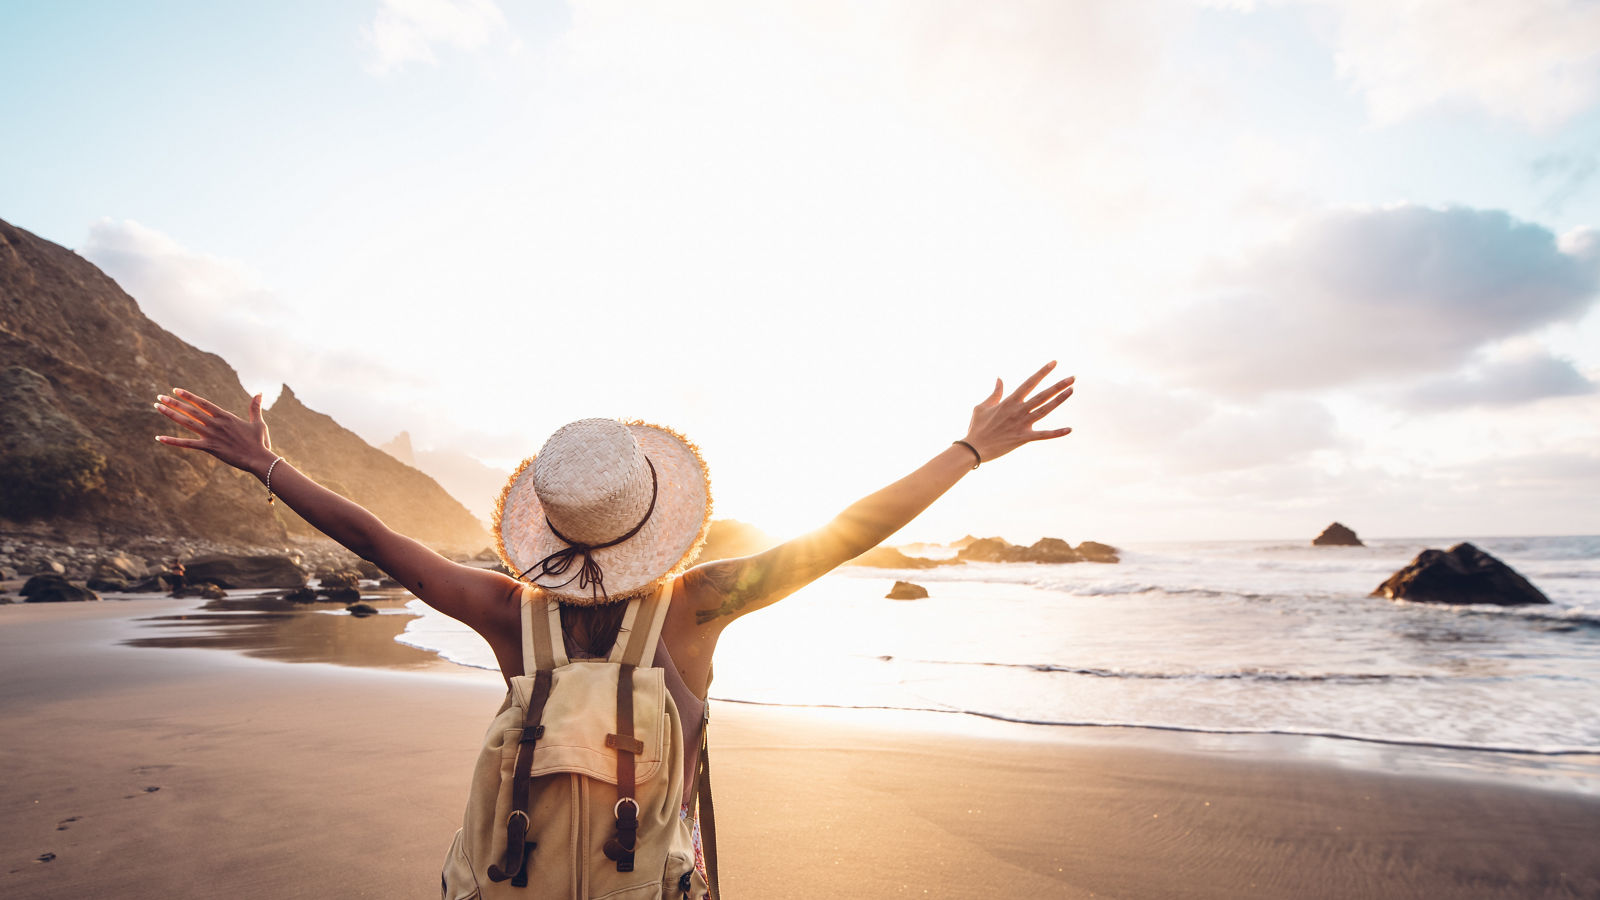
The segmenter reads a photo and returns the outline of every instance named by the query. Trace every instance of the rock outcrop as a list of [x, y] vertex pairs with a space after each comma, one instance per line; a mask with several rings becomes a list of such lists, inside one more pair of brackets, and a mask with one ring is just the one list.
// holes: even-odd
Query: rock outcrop
[[1365, 546], [1353, 530], [1338, 522], [1334, 522], [1324, 529], [1322, 533], [1311, 542], [1315, 546], [1351, 546], [1360, 547]]
[[[204, 539], [244, 546], [282, 546], [289, 536], [313, 537], [314, 531], [282, 504], [266, 505], [260, 483], [202, 453], [177, 452], [152, 440], [174, 427], [150, 407], [155, 396], [180, 385], [238, 412], [247, 408], [250, 399], [232, 368], [219, 356], [195, 348], [151, 321], [112, 279], [73, 252], [0, 221], [0, 525], [44, 522], [60, 542], [101, 546], [145, 536]], [[275, 448], [298, 467], [373, 510], [393, 528], [441, 549], [479, 548], [489, 539], [481, 524], [428, 477], [368, 444], [327, 417], [305, 408], [288, 388], [268, 412]]]
[[1021, 557], [1023, 561], [1039, 563], [1074, 563], [1082, 561], [1080, 556], [1066, 541], [1056, 538], [1044, 537], [1025, 549]]
[[1469, 543], [1460, 543], [1446, 551], [1434, 549], [1424, 550], [1410, 563], [1381, 584], [1372, 595], [1418, 602], [1462, 605], [1473, 604], [1490, 604], [1503, 606], [1549, 604], [1548, 598], [1521, 575], [1491, 555]]
[[904, 600], [923, 599], [929, 596], [928, 591], [922, 586], [912, 583], [901, 581], [896, 581], [887, 595], [886, 599]]
[[1115, 547], [1094, 541], [1084, 541], [1077, 546], [1076, 551], [1083, 560], [1089, 562], [1108, 564], [1120, 563], [1119, 551]]
[[1025, 548], [1010, 543], [1002, 538], [1001, 537], [975, 539], [967, 543], [958, 553], [957, 558], [964, 561], [1007, 563], [1022, 562]]
[[307, 573], [291, 559], [283, 555], [260, 554], [256, 555], [216, 555], [197, 558], [185, 563], [185, 576], [190, 583], [208, 582], [226, 589], [269, 588], [295, 588], [305, 585]]

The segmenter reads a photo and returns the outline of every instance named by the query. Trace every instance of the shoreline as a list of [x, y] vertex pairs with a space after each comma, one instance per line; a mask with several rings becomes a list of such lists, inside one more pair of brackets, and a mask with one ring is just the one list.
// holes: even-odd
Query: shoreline
[[[725, 893], [733, 897], [930, 895], [963, 898], [1009, 895], [1053, 897], [1585, 897], [1600, 891], [1600, 863], [1588, 852], [1600, 823], [1600, 800], [1570, 793], [1348, 768], [1247, 750], [1219, 754], [1123, 734], [1108, 740], [1022, 739], [1040, 728], [987, 722], [979, 734], [955, 733], [915, 715], [873, 716], [716, 703], [712, 728]], [[504, 689], [493, 673], [279, 663], [238, 653], [122, 644], [152, 614], [181, 614], [193, 601], [151, 600], [0, 608], [0, 761], [10, 773], [0, 799], [13, 813], [0, 822], [5, 894], [25, 898], [188, 896], [222, 890], [239, 897], [290, 897], [305, 893], [433, 897], [440, 863], [459, 818], [479, 738]]]
[[[711, 699], [715, 709], [747, 708], [792, 711], [843, 726], [862, 725], [929, 734], [992, 740], [1142, 748], [1171, 752], [1301, 762], [1366, 772], [1447, 779], [1600, 797], [1600, 754], [1577, 751], [1546, 752], [1458, 746], [1401, 739], [1276, 731], [1222, 731], [1157, 724], [1028, 722], [972, 710], [783, 703], [718, 696], [714, 686]], [[300, 604], [288, 613], [273, 605], [256, 605], [253, 591], [242, 591], [222, 603], [154, 594], [109, 594], [102, 604], [127, 605], [126, 615], [109, 609], [91, 617], [125, 620], [117, 644], [128, 648], [222, 652], [254, 661], [322, 665], [335, 671], [372, 670], [502, 685], [497, 672], [451, 660], [436, 650], [422, 649], [394, 639], [414, 616], [403, 607], [411, 595], [384, 588], [361, 599], [380, 608], [382, 615], [352, 623], [339, 602]], [[86, 604], [26, 604], [45, 618], [55, 609]], [[0, 605], [0, 627], [24, 613]], [[184, 633], [164, 633], [161, 627], [170, 624]]]

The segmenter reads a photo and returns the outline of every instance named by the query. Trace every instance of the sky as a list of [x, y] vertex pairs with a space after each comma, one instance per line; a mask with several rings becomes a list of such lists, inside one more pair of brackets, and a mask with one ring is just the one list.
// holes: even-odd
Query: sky
[[821, 524], [851, 501], [904, 475], [964, 434], [972, 405], [1052, 359], [1080, 379], [1076, 395], [1044, 424], [1073, 426], [1071, 437], [1027, 446], [972, 473], [896, 540], [947, 540], [966, 534], [1122, 541], [1310, 538], [1335, 519], [1368, 536], [1445, 537], [1600, 532], [1600, 4], [1578, 0], [1357, 0], [1052, 2], [332, 0], [275, 2], [0, 3], [0, 217], [79, 253], [114, 277], [160, 325], [229, 361], [270, 404], [281, 384], [377, 445], [407, 430], [417, 450], [464, 454], [508, 470], [566, 421], [599, 414], [669, 424], [697, 441], [711, 466], [717, 512], [785, 537]]

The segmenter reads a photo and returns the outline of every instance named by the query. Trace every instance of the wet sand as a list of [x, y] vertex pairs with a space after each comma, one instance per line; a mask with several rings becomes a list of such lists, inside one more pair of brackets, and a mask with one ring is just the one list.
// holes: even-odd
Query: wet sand
[[[1360, 898], [1600, 897], [1600, 799], [1465, 780], [1388, 775], [1292, 760], [1269, 753], [1194, 753], [1154, 734], [1109, 742], [1054, 735], [1035, 741], [948, 733], [927, 721], [718, 703], [712, 725], [724, 891], [727, 898], [871, 897]], [[435, 897], [438, 867], [459, 819], [477, 743], [503, 689], [498, 677], [408, 656], [374, 667], [286, 664], [280, 660], [384, 652], [393, 622], [321, 616], [264, 640], [279, 650], [241, 647], [237, 636], [190, 648], [123, 643], [229, 632], [213, 620], [186, 628], [167, 616], [195, 614], [196, 602], [147, 598], [119, 603], [0, 607], [0, 809], [0, 895], [19, 898], [320, 897]]]

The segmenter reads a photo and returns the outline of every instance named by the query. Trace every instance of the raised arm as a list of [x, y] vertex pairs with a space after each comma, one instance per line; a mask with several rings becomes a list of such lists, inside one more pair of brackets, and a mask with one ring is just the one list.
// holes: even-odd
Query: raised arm
[[509, 615], [514, 618], [517, 609], [505, 599], [516, 584], [504, 574], [456, 564], [418, 542], [391, 529], [364, 507], [316, 483], [272, 450], [269, 433], [261, 411], [261, 395], [254, 396], [246, 420], [197, 395], [180, 389], [158, 398], [156, 409], [195, 436], [190, 438], [159, 436], [155, 439], [170, 446], [206, 452], [229, 465], [252, 474], [265, 483], [270, 469], [272, 493], [324, 534], [366, 560], [370, 560], [428, 604], [478, 630], [495, 645]]
[[1033, 426], [1072, 395], [1074, 377], [1065, 378], [1040, 391], [1034, 391], [1057, 364], [1051, 361], [1006, 396], [998, 378], [992, 393], [974, 408], [963, 444], [955, 442], [909, 475], [849, 506], [826, 526], [754, 556], [709, 562], [691, 569], [683, 578], [692, 599], [696, 625], [717, 632], [732, 619], [781, 599], [838, 566], [872, 548], [911, 521], [978, 464], [992, 462], [1026, 443], [1066, 436], [1072, 429], [1035, 430]]

